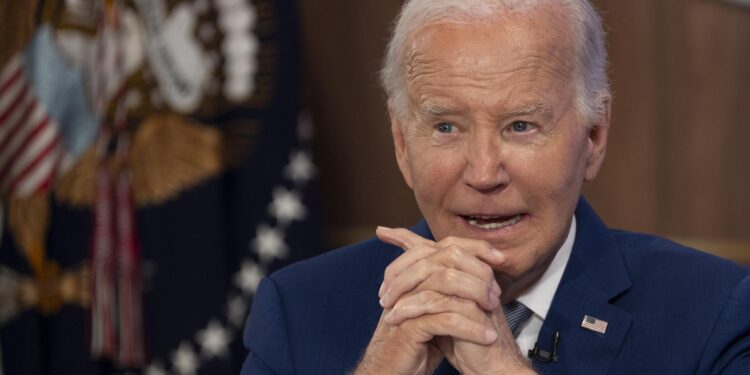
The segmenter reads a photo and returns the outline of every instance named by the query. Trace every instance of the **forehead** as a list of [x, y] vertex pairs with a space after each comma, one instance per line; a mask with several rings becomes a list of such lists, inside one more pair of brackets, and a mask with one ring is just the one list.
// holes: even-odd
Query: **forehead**
[[501, 88], [511, 85], [530, 85], [538, 88], [568, 81], [574, 67], [574, 52], [571, 35], [572, 27], [561, 14], [545, 9], [537, 9], [526, 13], [512, 13], [503, 15], [494, 19], [475, 23], [438, 21], [430, 23], [415, 33], [405, 57], [407, 80], [410, 91], [431, 87], [450, 86], [453, 82], [463, 87], [469, 86]]

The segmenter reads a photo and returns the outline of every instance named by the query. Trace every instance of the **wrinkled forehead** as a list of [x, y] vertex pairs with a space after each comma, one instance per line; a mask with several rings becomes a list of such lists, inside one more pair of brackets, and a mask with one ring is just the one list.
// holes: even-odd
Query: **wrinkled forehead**
[[539, 65], [549, 65], [550, 69], [569, 77], [575, 68], [576, 53], [573, 23], [568, 14], [556, 7], [540, 7], [522, 12], [512, 12], [495, 16], [491, 18], [466, 20], [438, 19], [426, 24], [414, 32], [410, 37], [404, 57], [404, 61], [408, 84], [424, 76], [441, 69], [448, 69], [456, 74], [491, 75], [514, 71]]

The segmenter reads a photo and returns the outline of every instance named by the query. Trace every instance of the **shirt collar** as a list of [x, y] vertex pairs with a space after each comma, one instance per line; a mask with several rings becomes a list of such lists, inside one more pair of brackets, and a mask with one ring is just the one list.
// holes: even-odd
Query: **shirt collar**
[[575, 216], [573, 216], [568, 235], [562, 246], [557, 252], [549, 266], [537, 283], [516, 299], [522, 303], [543, 320], [545, 319], [551, 305], [552, 301], [570, 257], [575, 239], [576, 227], [576, 221]]

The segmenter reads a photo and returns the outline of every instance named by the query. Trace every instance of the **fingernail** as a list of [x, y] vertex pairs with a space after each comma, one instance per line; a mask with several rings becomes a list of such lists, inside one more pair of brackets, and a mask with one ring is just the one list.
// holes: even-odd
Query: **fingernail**
[[387, 227], [383, 226], [379, 226], [376, 228], [376, 232], [378, 230], [392, 230], [392, 228]]
[[496, 340], [497, 338], [497, 333], [492, 329], [487, 329], [485, 332], [485, 337], [487, 341], [492, 342]]
[[386, 291], [382, 298], [381, 297], [380, 302], [381, 306], [385, 307], [387, 302], [389, 302], [389, 299], [390, 291]]
[[381, 297], [382, 297], [383, 294], [384, 284], [381, 283], [381, 285], [378, 292], [378, 296]]

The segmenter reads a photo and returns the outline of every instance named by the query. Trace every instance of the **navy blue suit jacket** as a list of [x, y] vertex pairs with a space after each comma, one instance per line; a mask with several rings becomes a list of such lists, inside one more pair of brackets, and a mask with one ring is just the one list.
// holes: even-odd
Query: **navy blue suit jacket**
[[[538, 338], [538, 347], [551, 350], [553, 333], [559, 330], [558, 363], [533, 362], [535, 369], [546, 374], [750, 374], [750, 278], [748, 269], [657, 237], [609, 230], [582, 198], [576, 210], [577, 232], [572, 254]], [[385, 267], [403, 252], [399, 248], [371, 239], [288, 267], [266, 278], [259, 286], [246, 327], [244, 341], [250, 351], [242, 374], [344, 374], [353, 369], [370, 340], [382, 311], [378, 301], [378, 291]], [[609, 322], [604, 335], [580, 327], [585, 314]], [[412, 229], [422, 236], [431, 236], [423, 221]], [[457, 373], [444, 361], [436, 374]]]

